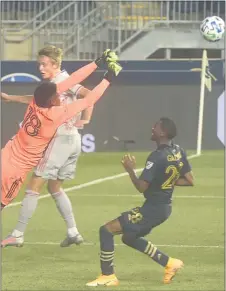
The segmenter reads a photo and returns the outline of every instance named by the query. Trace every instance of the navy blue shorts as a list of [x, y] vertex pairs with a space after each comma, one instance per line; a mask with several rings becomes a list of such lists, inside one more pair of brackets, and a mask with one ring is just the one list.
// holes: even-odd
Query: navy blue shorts
[[123, 212], [120, 217], [117, 218], [119, 219], [123, 232], [123, 234], [131, 234], [135, 236], [136, 237], [143, 237], [151, 232], [152, 229], [167, 220], [171, 213], [172, 209], [171, 205], [163, 204], [164, 205], [152, 206], [144, 204], [142, 207], [136, 207], [129, 211]]

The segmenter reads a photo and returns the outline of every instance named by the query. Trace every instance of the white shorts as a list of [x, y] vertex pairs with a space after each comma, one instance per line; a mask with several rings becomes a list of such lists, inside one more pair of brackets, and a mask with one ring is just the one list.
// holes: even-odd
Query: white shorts
[[77, 161], [81, 152], [81, 136], [78, 132], [76, 135], [63, 135], [57, 135], [53, 138], [48, 147], [43, 157], [35, 169], [34, 172], [37, 176], [41, 177], [47, 180], [51, 179], [52, 180], [58, 180], [56, 179], [64, 180], [73, 179], [75, 175]]

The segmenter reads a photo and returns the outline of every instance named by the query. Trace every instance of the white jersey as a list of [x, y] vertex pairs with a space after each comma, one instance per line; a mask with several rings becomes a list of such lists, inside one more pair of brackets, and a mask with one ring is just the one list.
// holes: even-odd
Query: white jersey
[[[81, 136], [77, 129], [75, 125], [76, 121], [79, 120], [81, 114], [77, 114], [77, 115], [59, 127], [58, 128], [54, 137], [49, 144], [42, 158], [37, 166], [34, 171], [37, 177], [41, 177], [46, 180], [57, 180], [74, 179], [75, 170], [77, 161], [81, 152]], [[82, 87], [81, 85], [77, 85], [65, 92], [60, 96], [61, 104], [69, 104], [73, 102], [77, 97], [79, 91]], [[50, 81], [54, 83], [58, 83], [68, 78], [69, 74], [65, 71], [61, 71], [57, 76]]]
[[[56, 134], [57, 136], [62, 135], [74, 135], [78, 133], [78, 131], [75, 125], [76, 121], [77, 121], [81, 118], [81, 114], [82, 113], [78, 114], [74, 117], [60, 126], [61, 127], [58, 127]], [[78, 95], [79, 90], [82, 88], [82, 85], [78, 84], [76, 85], [60, 95], [61, 104], [69, 104], [76, 100]], [[59, 83], [61, 82], [69, 77], [69, 74], [64, 70], [63, 70], [54, 77], [50, 82]]]

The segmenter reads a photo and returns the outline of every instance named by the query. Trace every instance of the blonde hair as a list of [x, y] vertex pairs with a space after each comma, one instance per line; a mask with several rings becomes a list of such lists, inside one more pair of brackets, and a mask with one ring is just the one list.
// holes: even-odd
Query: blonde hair
[[50, 57], [48, 58], [52, 59], [60, 68], [61, 66], [63, 55], [63, 50], [60, 48], [55, 47], [55, 46], [50, 45], [41, 49], [38, 53], [38, 57], [43, 56]]

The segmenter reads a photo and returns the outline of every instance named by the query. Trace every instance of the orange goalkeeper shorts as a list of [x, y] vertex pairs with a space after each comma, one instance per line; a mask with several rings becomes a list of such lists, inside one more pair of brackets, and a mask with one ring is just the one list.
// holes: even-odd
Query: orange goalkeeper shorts
[[14, 163], [13, 162], [12, 158], [10, 158], [10, 153], [7, 148], [3, 148], [1, 152], [1, 203], [5, 206], [6, 206], [17, 196], [22, 185], [26, 177], [27, 173], [28, 172], [22, 169], [22, 171], [19, 166]]

